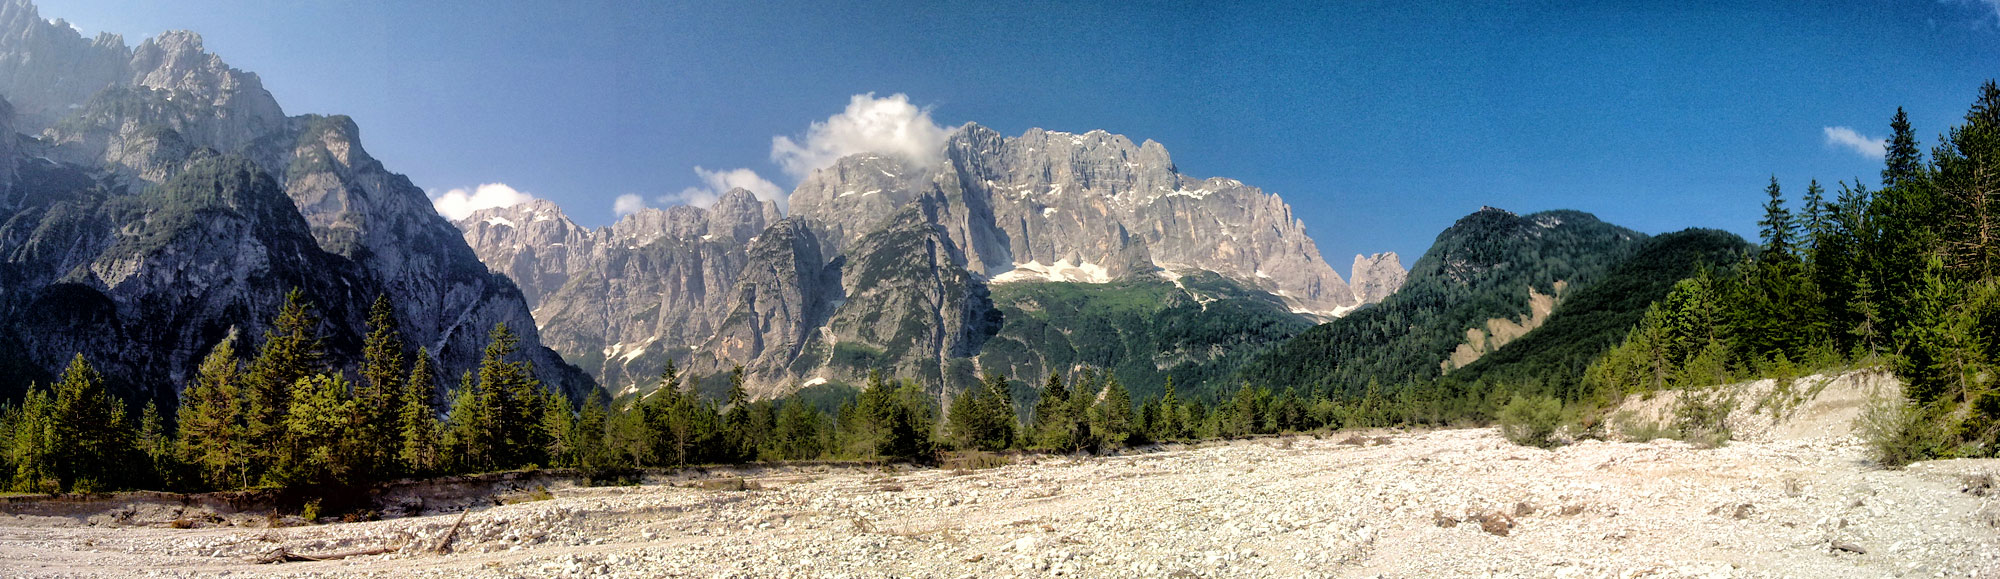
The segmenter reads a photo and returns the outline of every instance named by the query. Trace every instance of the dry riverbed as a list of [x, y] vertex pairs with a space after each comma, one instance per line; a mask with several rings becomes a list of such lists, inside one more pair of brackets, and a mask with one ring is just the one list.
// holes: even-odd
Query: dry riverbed
[[[1707, 451], [1670, 441], [1639, 443], [1584, 442], [1551, 451], [1513, 446], [1489, 428], [1351, 437], [1265, 439], [1101, 457], [1060, 457], [972, 472], [866, 468], [797, 469], [750, 479], [747, 491], [662, 485], [551, 489], [554, 498], [472, 510], [453, 537], [450, 554], [428, 553], [459, 521], [455, 512], [369, 522], [264, 529], [119, 526], [110, 520], [0, 515], [0, 575], [28, 575], [572, 576], [833, 577], [1175, 576], [1870, 577], [2000, 577], [2000, 494], [1967, 487], [1968, 476], [2000, 471], [1997, 461], [1940, 461], [1891, 472], [1871, 467], [1854, 439], [1843, 436], [1735, 443]], [[261, 564], [251, 562], [281, 547], [306, 556], [391, 548], [388, 553], [328, 561]]]

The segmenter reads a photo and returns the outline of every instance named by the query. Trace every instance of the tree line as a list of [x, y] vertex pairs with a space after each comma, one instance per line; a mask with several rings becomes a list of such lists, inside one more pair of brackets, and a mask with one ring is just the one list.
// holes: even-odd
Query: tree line
[[27, 492], [88, 492], [135, 488], [188, 491], [258, 488], [350, 488], [397, 479], [540, 468], [576, 468], [591, 476], [615, 476], [635, 469], [777, 460], [884, 459], [930, 462], [949, 451], [1020, 449], [1094, 451], [1152, 442], [1252, 435], [1367, 424], [1386, 402], [1374, 396], [1349, 402], [1246, 386], [1215, 404], [1178, 397], [1169, 379], [1164, 395], [1137, 404], [1114, 374], [1091, 368], [1049, 375], [1031, 404], [1012, 399], [1009, 377], [996, 373], [942, 406], [921, 384], [872, 372], [864, 388], [834, 411], [824, 411], [796, 394], [779, 400], [749, 400], [741, 366], [731, 372], [725, 399], [705, 399], [670, 360], [651, 391], [626, 403], [614, 403], [599, 389], [576, 401], [542, 386], [518, 349], [518, 339], [504, 324], [493, 327], [479, 366], [448, 387], [429, 352], [403, 342], [387, 297], [374, 302], [358, 368], [332, 367], [313, 305], [298, 291], [289, 293], [251, 357], [238, 356], [234, 339], [225, 339], [206, 355], [175, 406], [163, 410], [150, 401], [135, 413], [106, 389], [103, 379], [80, 354], [53, 385], [31, 387], [23, 400], [0, 408], [0, 487]]

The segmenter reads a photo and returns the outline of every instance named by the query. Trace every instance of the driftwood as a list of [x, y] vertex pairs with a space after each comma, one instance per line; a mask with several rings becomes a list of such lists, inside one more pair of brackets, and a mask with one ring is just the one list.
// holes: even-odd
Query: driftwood
[[275, 563], [338, 560], [350, 557], [376, 555], [394, 552], [399, 548], [375, 548], [335, 553], [310, 555], [291, 552], [288, 548], [280, 547], [255, 560], [259, 563], [268, 564]]
[[455, 538], [458, 531], [470, 510], [462, 511], [462, 512], [448, 532], [432, 550], [433, 553], [442, 554], [447, 553], [451, 544]]

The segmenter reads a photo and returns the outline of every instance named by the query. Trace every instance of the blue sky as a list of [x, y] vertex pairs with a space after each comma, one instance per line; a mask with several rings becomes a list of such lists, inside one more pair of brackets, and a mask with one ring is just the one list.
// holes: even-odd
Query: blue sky
[[1829, 139], [1828, 128], [1849, 127], [1865, 138], [1882, 138], [1896, 106], [1907, 107], [1919, 135], [1929, 142], [1962, 116], [1980, 82], [2000, 75], [2000, 0], [1802, 2], [1412, 3], [1041, 2], [887, 3], [542, 3], [208, 0], [40, 0], [43, 17], [68, 19], [85, 32], [114, 31], [133, 43], [168, 29], [193, 29], [231, 65], [258, 73], [289, 113], [343, 113], [357, 118], [370, 153], [434, 192], [495, 182], [560, 204], [586, 226], [612, 222], [614, 199], [631, 194], [653, 205], [705, 182], [694, 170], [748, 169], [787, 191], [797, 180], [772, 159], [773, 136], [804, 140], [810, 126], [842, 112], [854, 94], [904, 94], [942, 126], [975, 121], [1011, 135], [1033, 127], [1077, 132], [1100, 129], [1164, 143], [1187, 175], [1233, 177], [1287, 199], [1335, 268], [1345, 270], [1354, 253], [1392, 250], [1412, 263], [1443, 227], [1486, 204], [1521, 212], [1572, 207], [1651, 234], [1707, 225], [1754, 237], [1761, 188], [1774, 173], [1794, 193], [1809, 179], [1875, 181], [1880, 161]]

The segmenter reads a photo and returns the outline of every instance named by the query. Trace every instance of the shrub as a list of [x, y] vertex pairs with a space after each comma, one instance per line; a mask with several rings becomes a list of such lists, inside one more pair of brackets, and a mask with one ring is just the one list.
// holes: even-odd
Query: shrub
[[1731, 438], [1731, 432], [1726, 419], [1736, 406], [1735, 396], [1721, 385], [1701, 388], [1694, 388], [1682, 391], [1675, 407], [1676, 428], [1680, 439], [1702, 447], [1710, 448], [1719, 446]]
[[1857, 429], [1869, 449], [1870, 458], [1885, 468], [1896, 469], [1934, 455], [1940, 442], [1937, 429], [1921, 407], [1897, 398], [1878, 398], [1872, 402], [1856, 420]]
[[1504, 436], [1509, 440], [1518, 444], [1546, 448], [1556, 445], [1553, 437], [1562, 422], [1562, 404], [1558, 399], [1542, 396], [1524, 397], [1516, 395], [1500, 411], [1497, 416]]

